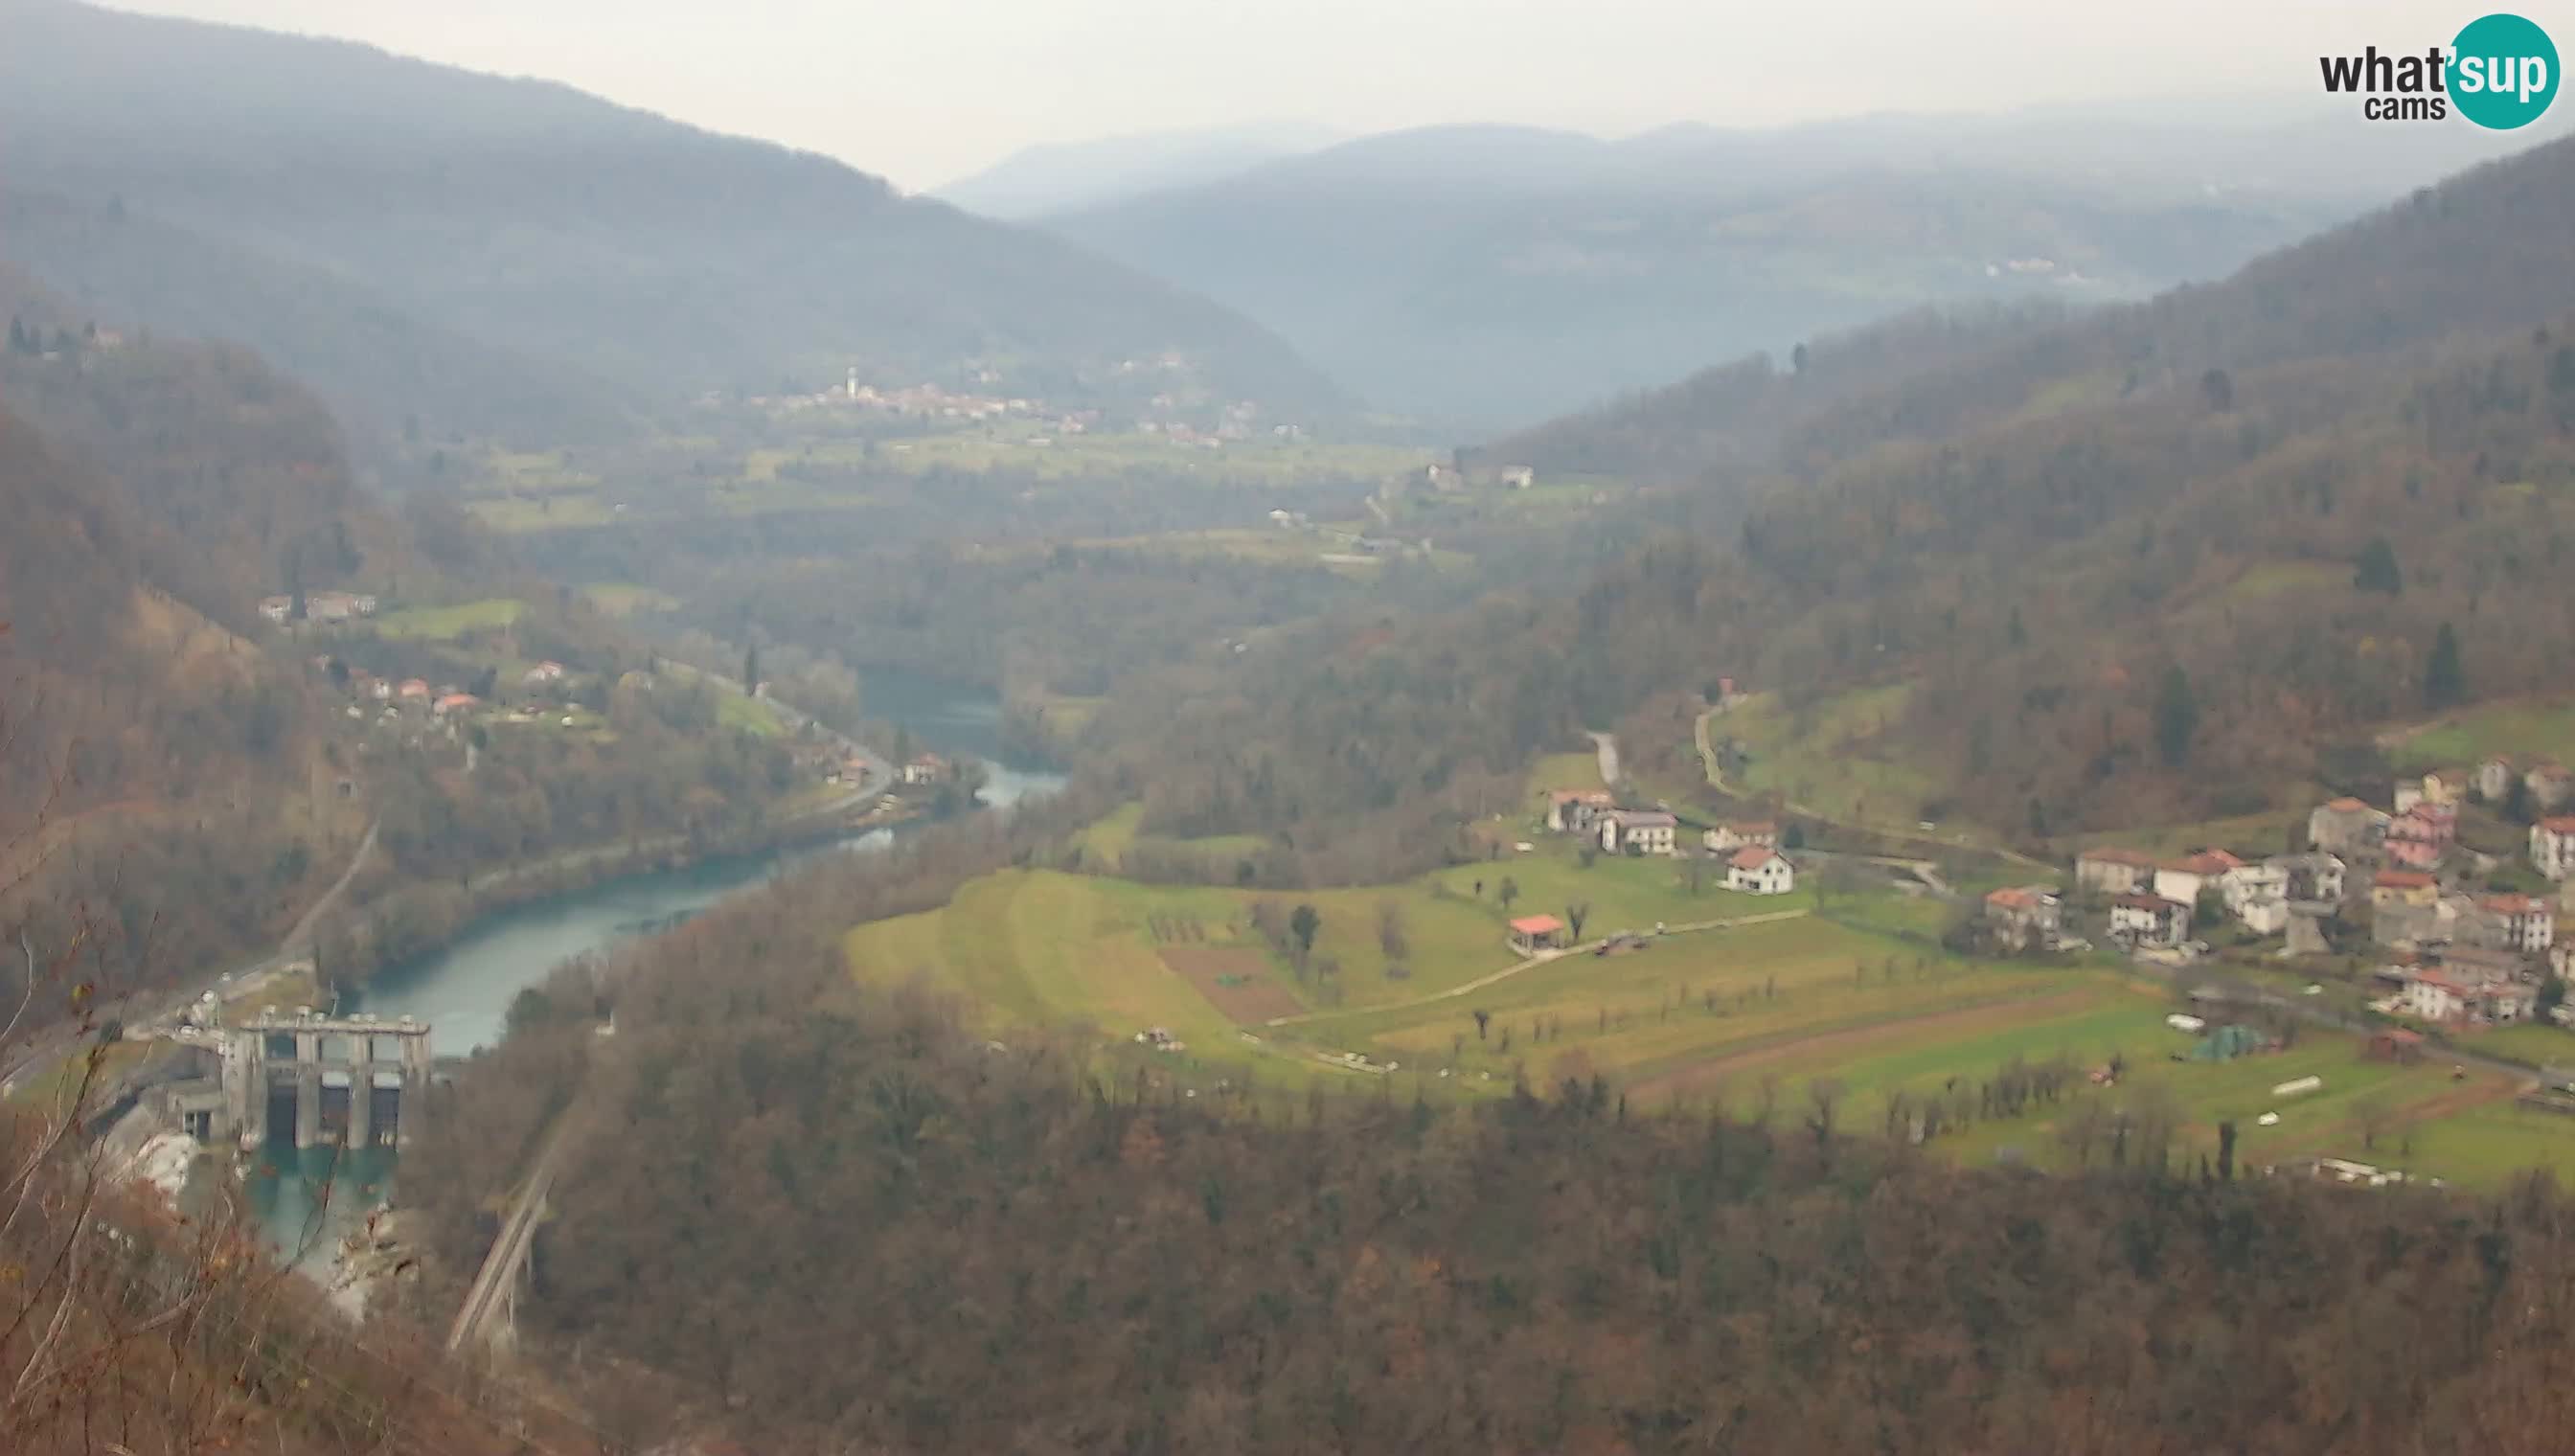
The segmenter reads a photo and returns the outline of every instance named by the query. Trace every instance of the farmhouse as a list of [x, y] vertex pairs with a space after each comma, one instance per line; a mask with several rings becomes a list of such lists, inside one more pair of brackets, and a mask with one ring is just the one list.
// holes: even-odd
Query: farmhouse
[[934, 753], [925, 752], [915, 756], [901, 767], [901, 780], [907, 784], [916, 785], [936, 783], [946, 776], [948, 767], [946, 760]]
[[2160, 863], [2154, 872], [2153, 893], [2161, 897], [2188, 905], [2194, 904], [2202, 891], [2215, 886], [2225, 874], [2244, 867], [2244, 861], [2221, 849], [2208, 849], [2182, 859]]
[[2155, 894], [2131, 892], [2117, 896], [2112, 903], [2110, 919], [2111, 936], [2142, 945], [2169, 946], [2179, 944], [2187, 937], [2191, 912], [2190, 905]]
[[1738, 849], [1727, 861], [1727, 888], [1743, 892], [1758, 894], [1786, 893], [1794, 887], [1794, 868], [1785, 855], [1771, 847], [1755, 845]]
[[1779, 830], [1774, 820], [1745, 820], [1721, 822], [1703, 831], [1702, 840], [1705, 848], [1712, 853], [1730, 853], [1737, 849], [1750, 846], [1777, 847]]
[[2033, 945], [2052, 946], [2061, 928], [2061, 900], [2053, 885], [2034, 884], [1993, 890], [1985, 896], [1985, 920], [1996, 944], [2019, 951]]
[[2534, 867], [2550, 880], [2565, 880], [2575, 871], [2575, 816], [2550, 816], [2540, 820], [2531, 827], [2529, 854]]
[[1614, 852], [1669, 855], [1675, 852], [1677, 820], [1672, 813], [1656, 810], [1615, 809], [1599, 815], [1596, 820], [1601, 848]]
[[2344, 796], [2329, 801], [2312, 810], [2308, 822], [2308, 839], [2317, 848], [2346, 858], [2374, 851], [2383, 838], [2388, 816], [2355, 797]]
[[2151, 889], [2155, 865], [2154, 857], [2141, 851], [2116, 847], [2104, 847], [2083, 851], [2075, 860], [2075, 875], [2078, 889], [2115, 895]]
[[271, 596], [262, 599], [258, 605], [259, 614], [269, 622], [282, 624], [287, 621], [292, 608], [292, 598], [284, 596]]
[[1525, 955], [1532, 955], [1542, 950], [1560, 948], [1563, 942], [1564, 926], [1553, 915], [1535, 915], [1515, 918], [1508, 921], [1509, 939], [1512, 947]]
[[1589, 831], [1597, 814], [1614, 806], [1614, 797], [1606, 789], [1580, 789], [1561, 788], [1550, 791], [1547, 825], [1551, 830], [1580, 833]]

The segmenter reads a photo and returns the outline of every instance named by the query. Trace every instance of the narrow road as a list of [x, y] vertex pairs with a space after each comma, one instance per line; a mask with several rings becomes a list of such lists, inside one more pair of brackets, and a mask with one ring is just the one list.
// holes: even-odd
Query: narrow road
[[1613, 734], [1600, 731], [1588, 731], [1587, 735], [1594, 741], [1600, 777], [1604, 785], [1613, 786], [1619, 781], [1620, 767], [1617, 745]]
[[[1400, 1002], [1333, 1008], [1272, 1018], [1263, 1024], [1270, 1027], [1291, 1026], [1351, 1015], [1371, 1014], [1412, 1009], [1471, 994], [1513, 977], [1525, 970], [1597, 949], [1606, 937], [1526, 959], [1465, 983]], [[1798, 908], [1669, 925], [1663, 929], [1662, 936], [1695, 933], [1794, 919], [1811, 915], [1811, 908]]]
[[[1787, 811], [1821, 823], [1868, 833], [1908, 843], [1933, 845], [1945, 850], [1960, 850], [1988, 854], [2016, 864], [2054, 874], [2061, 866], [1999, 846], [1938, 839], [1910, 826], [1845, 819], [1782, 796], [1781, 806]], [[1755, 797], [1746, 787], [1727, 783], [1714, 750], [1710, 726], [1720, 711], [1712, 708], [1698, 717], [1694, 728], [1695, 743], [1709, 784], [1720, 792], [1736, 797]]]
[[381, 816], [371, 821], [359, 845], [341, 874], [325, 892], [296, 922], [283, 939], [278, 959], [289, 957], [299, 945], [309, 947], [314, 924], [341, 899], [376, 845], [381, 826]]
[[[140, 992], [99, 1008], [94, 1015], [99, 1025], [112, 1020], [140, 1024], [173, 1019], [203, 993], [227, 978], [250, 980], [277, 970], [296, 958], [300, 947], [309, 948], [312, 926], [341, 898], [376, 845], [381, 819], [371, 823], [343, 872], [287, 932], [276, 951], [229, 970], [201, 976], [175, 989], [154, 993]], [[30, 1069], [57, 1063], [70, 1055], [83, 1039], [70, 1028], [62, 1028], [27, 1040], [0, 1068], [0, 1092], [6, 1092]]]
[[450, 1353], [488, 1340], [493, 1315], [502, 1308], [540, 1220], [563, 1151], [570, 1141], [575, 1121], [572, 1109], [565, 1110], [541, 1144], [529, 1172], [469, 1290], [448, 1337], [446, 1347]]

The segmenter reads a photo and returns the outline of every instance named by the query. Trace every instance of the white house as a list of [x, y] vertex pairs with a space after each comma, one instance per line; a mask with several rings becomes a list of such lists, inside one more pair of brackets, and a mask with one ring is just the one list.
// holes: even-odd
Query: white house
[[2217, 882], [2222, 901], [2229, 913], [2241, 916], [2245, 904], [2264, 899], [2286, 900], [2289, 892], [2290, 874], [2288, 867], [2267, 860], [2263, 862], [2240, 864], [2220, 875]]
[[2191, 905], [2153, 894], [2130, 893], [2117, 896], [2111, 903], [2110, 931], [2113, 936], [2148, 945], [2175, 945], [2187, 938], [2191, 914]]
[[1727, 862], [1727, 888], [1754, 894], [1775, 894], [1788, 892], [1794, 888], [1794, 869], [1787, 857], [1775, 849], [1757, 845], [1738, 849]]
[[2541, 874], [2552, 880], [2564, 880], [2575, 871], [2575, 816], [2552, 816], [2538, 820], [2530, 830], [2529, 850], [2531, 861]]
[[2491, 920], [2504, 947], [2526, 953], [2539, 953], [2550, 949], [2554, 938], [2554, 912], [2545, 900], [2522, 894], [2496, 894], [2483, 899], [2480, 907]]
[[2265, 894], [2242, 901], [2231, 909], [2238, 921], [2257, 934], [2266, 936], [2285, 933], [2291, 913], [2287, 897], [2277, 894]]
[[1598, 815], [1596, 821], [1600, 846], [1607, 851], [1670, 855], [1676, 850], [1677, 819], [1672, 813], [1656, 810], [1615, 809]]
[[1752, 846], [1776, 847], [1778, 843], [1778, 829], [1774, 820], [1750, 820], [1721, 822], [1703, 831], [1702, 839], [1704, 847], [1712, 853], [1730, 853], [1737, 849]]
[[259, 614], [270, 623], [282, 624], [286, 622], [292, 607], [292, 598], [285, 596], [270, 596], [262, 599], [258, 605]]
[[2154, 876], [2153, 891], [2155, 895], [2187, 905], [2194, 905], [2201, 891], [2215, 885], [2228, 872], [2243, 868], [2245, 862], [2221, 849], [2210, 849], [2187, 857], [2158, 865]]
[[2480, 797], [2489, 803], [2500, 802], [2508, 796], [2512, 782], [2516, 775], [2514, 762], [2506, 756], [2494, 755], [2479, 761], [2475, 771], [2475, 784]]
[[2402, 1007], [2407, 1014], [2422, 1020], [2445, 1023], [2464, 1019], [2470, 995], [2466, 987], [2459, 985], [2437, 971], [2422, 971], [2409, 978], [2402, 994]]

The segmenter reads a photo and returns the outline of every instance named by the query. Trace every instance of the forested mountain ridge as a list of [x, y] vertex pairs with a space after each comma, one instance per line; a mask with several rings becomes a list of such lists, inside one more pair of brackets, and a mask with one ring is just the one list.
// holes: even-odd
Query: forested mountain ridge
[[[2569, 439], [2575, 282], [2555, 256], [2575, 202], [2575, 144], [2556, 143], [2474, 171], [2214, 284], [2097, 316], [1914, 320], [1813, 349], [1804, 376], [1757, 361], [1636, 408], [1527, 436], [1564, 460], [1646, 461], [1662, 536], [1571, 594], [1507, 588], [1469, 610], [1393, 624], [1346, 619], [1317, 628], [1310, 650], [1125, 692], [1098, 727], [1147, 802], [1149, 826], [1176, 833], [1283, 831], [1317, 876], [1368, 878], [1455, 848], [1432, 833], [1434, 799], [1469, 815], [1514, 803], [1519, 766], [1660, 695], [1697, 696], [1721, 677], [1785, 693], [1799, 710], [1859, 687], [1902, 689], [1903, 704], [1871, 745], [1934, 785], [1923, 807], [2021, 837], [2254, 810], [2296, 794], [2336, 738], [2435, 707], [2431, 666], [2447, 625], [2461, 672], [2438, 690], [2472, 699], [2538, 690], [2575, 668], [2565, 646], [2575, 604], [2553, 564], [2575, 532]], [[1683, 727], [1628, 745], [1631, 760], [1686, 784], [1700, 773]], [[2404, 579], [2401, 596], [2359, 585], [2357, 563], [2383, 535]], [[2156, 709], [2178, 669], [2188, 711]]]
[[[1752, 349], [1774, 352], [1920, 304], [2055, 299], [2080, 305], [2143, 296], [2185, 280], [2211, 277], [2491, 150], [2450, 138], [2448, 150], [2389, 149], [2384, 172], [2318, 159], [2349, 155], [2350, 141], [2316, 128], [2195, 133], [2184, 127], [2116, 129], [2093, 116], [2027, 116], [1980, 122], [1896, 116], [1748, 134], [1682, 128], [1617, 142], [1531, 128], [1444, 126], [1371, 137], [1211, 182], [1055, 216], [1047, 224], [1067, 236], [1219, 299], [1267, 323], [1373, 402], [1481, 430], [1645, 388]], [[2069, 149], [2068, 128], [2095, 145]]]
[[[2575, 527], [2575, 284], [2555, 257], [2575, 195], [2575, 144], [2559, 142], [2467, 174], [2344, 229], [2256, 262], [2225, 282], [2066, 322], [1812, 412], [1781, 433], [1759, 503], [1736, 515], [1747, 482], [1720, 456], [1700, 454], [1710, 527], [1737, 548], [1682, 565], [1689, 587], [1642, 564], [1591, 589], [1621, 603], [1691, 601], [1683, 616], [1703, 626], [1689, 661], [1818, 700], [1838, 686], [1903, 682], [1914, 689], [1893, 749], [1960, 787], [1960, 808], [2020, 833], [2259, 806], [2312, 771], [2320, 743], [2372, 722], [2565, 681], [2575, 605], [2554, 566]], [[1562, 430], [1560, 443], [1631, 433], [1685, 443], [1706, 430], [1686, 390]], [[2382, 542], [2400, 565], [2401, 593], [2361, 578], [2355, 565]], [[1594, 671], [1625, 665], [1631, 702], [1651, 680], [1647, 662], [1607, 647]], [[2431, 663], [2444, 636], [2459, 645], [2436, 679]]]
[[[98, 10], [57, 0], [6, 0], [10, 46], [0, 54], [0, 122], [14, 138], [5, 163], [9, 190], [59, 199], [17, 205], [8, 253], [101, 319], [182, 318], [207, 335], [235, 339], [327, 384], [350, 339], [372, 336], [424, 351], [414, 370], [444, 386], [406, 397], [399, 366], [360, 371], [343, 386], [379, 423], [546, 439], [506, 391], [558, 370], [566, 427], [607, 425], [617, 409], [666, 409], [705, 391], [820, 389], [853, 365], [882, 383], [955, 378], [969, 364], [1001, 370], [1013, 391], [1050, 396], [1114, 387], [1118, 364], [1180, 354], [1203, 388], [1295, 410], [1329, 408], [1337, 394], [1275, 338], [1220, 307], [1037, 234], [898, 195], [882, 181], [821, 157], [707, 133], [545, 83], [472, 75], [340, 43]], [[281, 300], [278, 277], [316, 279], [314, 297]], [[115, 226], [168, 231], [99, 245], [98, 232]], [[477, 360], [507, 365], [488, 389], [473, 389]], [[187, 251], [189, 235], [215, 245], [205, 257]]]

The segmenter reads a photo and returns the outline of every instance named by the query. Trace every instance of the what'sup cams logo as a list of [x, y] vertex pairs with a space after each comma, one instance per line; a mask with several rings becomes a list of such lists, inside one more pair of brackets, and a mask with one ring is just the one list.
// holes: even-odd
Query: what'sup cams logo
[[2542, 27], [2519, 15], [2496, 12], [2465, 25], [2446, 49], [2434, 45], [2418, 52], [2383, 53], [2373, 44], [2362, 55], [2319, 57], [2325, 92], [2363, 96], [2363, 117], [2373, 121], [2442, 121], [2454, 112], [2480, 127], [2506, 131], [2531, 124], [2549, 109], [2559, 83], [2558, 51]]

